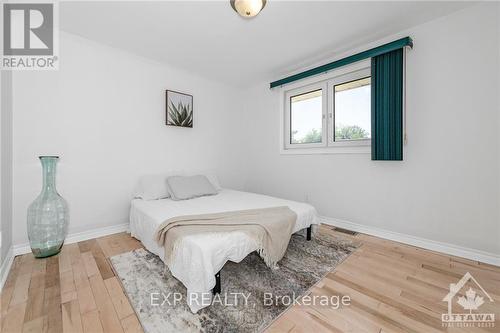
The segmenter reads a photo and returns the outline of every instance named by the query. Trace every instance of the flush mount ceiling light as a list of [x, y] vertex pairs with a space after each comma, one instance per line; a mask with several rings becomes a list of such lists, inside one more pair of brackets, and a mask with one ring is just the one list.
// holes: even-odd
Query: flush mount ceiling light
[[266, 4], [266, 0], [230, 0], [230, 3], [233, 9], [241, 16], [245, 18], [250, 18], [255, 16], [260, 13], [263, 8], [264, 8]]

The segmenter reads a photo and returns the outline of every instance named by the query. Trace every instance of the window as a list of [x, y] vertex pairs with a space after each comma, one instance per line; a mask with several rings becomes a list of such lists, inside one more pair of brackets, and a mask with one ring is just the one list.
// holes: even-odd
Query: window
[[321, 83], [306, 86], [286, 92], [286, 103], [285, 144], [286, 148], [297, 147], [302, 148], [319, 147], [324, 146], [327, 141], [327, 127], [325, 119], [325, 112], [327, 105], [327, 85], [322, 81]]
[[323, 81], [289, 90], [284, 92], [284, 149], [325, 148], [329, 149], [334, 147], [355, 146], [366, 146], [370, 144], [371, 134], [371, 84], [369, 64], [365, 63], [361, 69], [332, 73], [328, 79], [323, 78]]
[[290, 142], [292, 144], [301, 144], [322, 143], [322, 120], [323, 116], [322, 105], [322, 90], [321, 89], [291, 97], [290, 106], [291, 119]]
[[349, 140], [363, 140], [370, 139], [371, 135], [371, 92], [370, 77], [339, 84], [334, 86], [334, 114], [333, 112], [334, 126], [333, 141], [337, 142]]

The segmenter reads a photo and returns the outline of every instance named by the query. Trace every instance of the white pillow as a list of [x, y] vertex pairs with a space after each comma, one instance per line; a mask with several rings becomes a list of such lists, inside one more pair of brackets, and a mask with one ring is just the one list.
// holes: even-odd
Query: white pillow
[[208, 180], [214, 187], [218, 192], [222, 190], [222, 188], [220, 184], [216, 175], [214, 174], [209, 174], [201, 173], [202, 175], [206, 176]]
[[[198, 170], [194, 169], [196, 170], [190, 170], [185, 172], [181, 174], [177, 174], [175, 175], [187, 176], [202, 175], [207, 177], [211, 184], [215, 187], [217, 191], [221, 191], [222, 189], [215, 172], [213, 170], [201, 169], [203, 170]], [[174, 173], [170, 175], [174, 176]]]
[[[156, 200], [160, 199], [169, 198], [170, 194], [166, 180], [171, 176], [183, 175], [185, 173], [182, 171], [174, 171], [162, 174], [148, 175], [142, 176], [139, 181], [134, 190], [133, 198], [139, 198], [145, 200]], [[221, 191], [223, 189], [220, 185], [217, 177], [215, 174], [207, 172], [199, 172], [198, 174], [206, 176], [210, 183], [214, 186], [217, 191]]]
[[167, 175], [150, 175], [142, 176], [139, 181], [134, 191], [133, 198], [140, 198], [144, 200], [155, 200], [167, 198], [170, 196], [165, 182]]
[[202, 175], [198, 175], [194, 176], [176, 176], [168, 177], [166, 181], [167, 187], [169, 191], [172, 200], [183, 200], [190, 199], [202, 196], [213, 195], [218, 193], [217, 189], [211, 183], [206, 176]]

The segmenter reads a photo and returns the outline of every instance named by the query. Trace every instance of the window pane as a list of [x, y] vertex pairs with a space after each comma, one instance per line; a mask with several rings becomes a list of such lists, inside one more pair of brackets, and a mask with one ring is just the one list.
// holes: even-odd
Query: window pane
[[353, 81], [334, 86], [335, 100], [335, 115], [334, 113], [335, 128], [334, 141], [353, 140], [367, 139], [371, 138], [371, 82], [370, 77]]
[[322, 143], [322, 89], [318, 90], [291, 97], [290, 124], [290, 144], [311, 143]]

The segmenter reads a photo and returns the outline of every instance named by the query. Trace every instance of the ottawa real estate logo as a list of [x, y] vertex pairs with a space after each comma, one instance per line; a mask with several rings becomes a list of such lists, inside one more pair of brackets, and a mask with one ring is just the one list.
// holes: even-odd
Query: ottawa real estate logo
[[468, 272], [456, 283], [451, 283], [449, 292], [442, 300], [448, 303], [448, 312], [442, 314], [442, 323], [443, 327], [456, 327], [463, 328], [467, 327], [490, 328], [495, 326], [495, 314], [486, 311], [492, 308], [487, 305], [494, 301], [473, 276]]
[[13, 1], [8, 3], [3, 3], [1, 7], [2, 27], [3, 31], [2, 35], [3, 39], [2, 48], [1, 69], [6, 70], [58, 70], [58, 9], [57, 2], [28, 2]]

